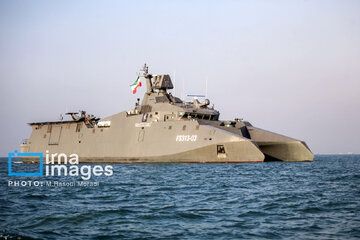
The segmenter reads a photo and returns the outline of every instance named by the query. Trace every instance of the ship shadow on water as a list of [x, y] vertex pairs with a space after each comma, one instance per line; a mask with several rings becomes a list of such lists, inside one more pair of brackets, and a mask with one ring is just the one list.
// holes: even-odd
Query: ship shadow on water
[[264, 162], [284, 162], [282, 160], [278, 159], [267, 154], [264, 154], [265, 158], [264, 157]]

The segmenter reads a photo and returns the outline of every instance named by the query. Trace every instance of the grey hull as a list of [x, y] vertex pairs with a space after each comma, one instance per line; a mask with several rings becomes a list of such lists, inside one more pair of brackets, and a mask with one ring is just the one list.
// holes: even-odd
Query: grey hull
[[[83, 126], [77, 133], [76, 130], [78, 124], [70, 123], [53, 125], [51, 132], [48, 134], [48, 124], [41, 127], [37, 125], [33, 126], [33, 131], [27, 145], [22, 147], [24, 152], [40, 152], [46, 154], [46, 149], [50, 153], [64, 153], [68, 155], [74, 153], [78, 154], [80, 162], [126, 163], [145, 162], [249, 162], [263, 162], [265, 157], [255, 142], [236, 134], [231, 133], [206, 125], [201, 125], [196, 121], [182, 121], [154, 122], [146, 127], [137, 127], [140, 122], [141, 125], [141, 117], [135, 116], [128, 118], [125, 113], [120, 113], [106, 119], [114, 123], [111, 128], [103, 129], [89, 129]], [[59, 132], [59, 139], [57, 143], [52, 142], [52, 132]], [[194, 138], [187, 141], [183, 139], [178, 140], [179, 136], [194, 136]], [[35, 162], [39, 159], [28, 158], [23, 158], [23, 162]], [[224, 146], [225, 153], [219, 153], [217, 150], [218, 146]], [[124, 125], [128, 127], [120, 128]]]
[[264, 161], [287, 161], [291, 162], [298, 161], [313, 161], [314, 155], [308, 147], [305, 142], [285, 136], [275, 133], [258, 128], [254, 127], [248, 122], [243, 122], [239, 121], [233, 126], [221, 126], [221, 122], [202, 121], [203, 124], [208, 124], [221, 129], [241, 136], [249, 139], [253, 141], [259, 148], [265, 157]]
[[[249, 142], [233, 142], [231, 143], [223, 143], [228, 150], [226, 154], [221, 155], [216, 153], [217, 145], [211, 145], [188, 151], [176, 154], [152, 157], [134, 157], [130, 158], [112, 157], [97, 158], [85, 157], [80, 157], [79, 160], [80, 163], [150, 163], [154, 162], [161, 163], [161, 162], [166, 163], [232, 163], [239, 163], [262, 162], [264, 161], [264, 155], [253, 143]], [[40, 159], [29, 157], [23, 157], [22, 159], [24, 163], [38, 163]]]

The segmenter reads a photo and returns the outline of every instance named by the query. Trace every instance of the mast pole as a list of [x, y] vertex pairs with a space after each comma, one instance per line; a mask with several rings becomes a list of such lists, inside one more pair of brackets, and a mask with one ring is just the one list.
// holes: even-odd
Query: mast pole
[[146, 93], [149, 94], [152, 92], [153, 92], [151, 79], [152, 77], [152, 75], [150, 74], [148, 74], [148, 67], [145, 62], [143, 69], [140, 70], [144, 72], [144, 74], [139, 75], [145, 77], [146, 81], [146, 86], [147, 90]]

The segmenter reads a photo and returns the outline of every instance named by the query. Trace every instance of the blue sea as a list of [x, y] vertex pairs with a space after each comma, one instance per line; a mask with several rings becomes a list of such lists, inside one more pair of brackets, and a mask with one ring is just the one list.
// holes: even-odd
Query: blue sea
[[[316, 155], [314, 162], [302, 162], [298, 163], [278, 162], [231, 164], [113, 164], [113, 176], [93, 176], [89, 181], [83, 181], [80, 177], [36, 176], [31, 177], [9, 176], [7, 158], [0, 158], [1, 189], [0, 204], [0, 238], [7, 239], [236, 239], [360, 239], [360, 155]], [[33, 186], [46, 181], [68, 183], [77, 182], [90, 184], [79, 186]], [[39, 167], [35, 164], [15, 163], [12, 171], [26, 171], [30, 168]], [[19, 186], [9, 183], [18, 181]]]

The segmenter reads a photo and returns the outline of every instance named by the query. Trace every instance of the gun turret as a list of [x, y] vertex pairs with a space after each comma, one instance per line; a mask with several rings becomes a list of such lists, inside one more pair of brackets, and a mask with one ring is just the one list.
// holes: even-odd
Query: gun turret
[[210, 103], [209, 99], [205, 99], [203, 103], [200, 103], [198, 99], [196, 98], [194, 98], [193, 103], [197, 108], [200, 108], [208, 106]]

